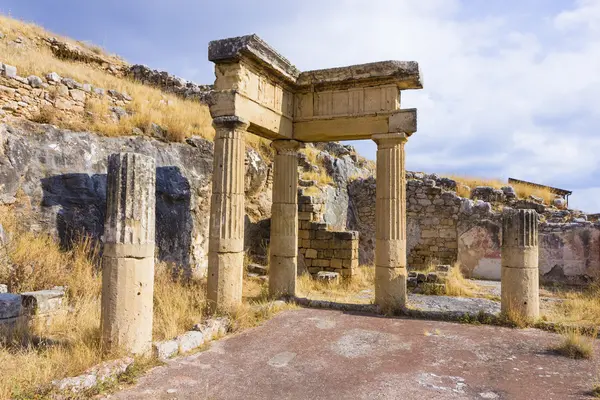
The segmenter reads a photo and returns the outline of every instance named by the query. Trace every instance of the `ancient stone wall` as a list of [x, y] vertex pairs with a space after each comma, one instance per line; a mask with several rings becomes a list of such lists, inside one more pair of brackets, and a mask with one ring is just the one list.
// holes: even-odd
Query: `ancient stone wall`
[[128, 75], [135, 80], [147, 85], [156, 87], [167, 93], [173, 93], [183, 98], [190, 99], [194, 99], [206, 103], [209, 101], [211, 93], [213, 89], [213, 85], [199, 85], [163, 71], [154, 70], [144, 65], [134, 65], [129, 68]]
[[307, 188], [300, 188], [298, 200], [299, 218], [299, 237], [298, 241], [299, 269], [307, 270], [310, 274], [315, 274], [321, 271], [337, 272], [342, 276], [346, 277], [354, 275], [358, 266], [358, 252], [359, 236], [357, 231], [337, 231], [323, 221], [323, 215], [325, 204], [324, 198], [304, 194]]
[[[506, 207], [535, 209], [540, 215], [540, 272], [542, 280], [584, 284], [600, 274], [600, 224], [579, 211], [546, 206], [534, 199], [518, 200], [510, 188], [496, 189], [486, 187], [474, 188], [472, 200], [456, 195], [456, 182], [446, 178], [415, 172], [407, 172], [407, 247], [409, 268], [419, 268], [429, 263], [451, 264], [458, 261], [466, 275], [474, 277], [499, 280], [501, 271], [501, 210]], [[349, 204], [348, 215], [348, 228], [360, 232], [359, 257], [361, 263], [373, 263], [375, 217], [373, 203], [375, 196], [375, 177], [364, 179], [354, 179], [348, 185]]]
[[7, 115], [22, 117], [39, 122], [50, 123], [57, 118], [85, 121], [86, 102], [92, 99], [108, 102], [108, 110], [112, 118], [116, 121], [128, 114], [126, 107], [132, 99], [128, 94], [109, 89], [95, 87], [88, 83], [81, 83], [69, 78], [64, 78], [53, 72], [49, 72], [46, 76], [42, 77], [31, 75], [27, 77], [19, 76], [16, 67], [0, 63], [0, 117]]

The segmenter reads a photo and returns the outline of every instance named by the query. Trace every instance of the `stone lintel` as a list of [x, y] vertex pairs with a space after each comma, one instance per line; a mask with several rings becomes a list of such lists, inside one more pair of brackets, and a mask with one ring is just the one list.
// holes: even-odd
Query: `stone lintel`
[[417, 116], [416, 109], [408, 109], [404, 110], [399, 110], [393, 113], [383, 113], [365, 116], [334, 117], [325, 119], [316, 119], [294, 123], [294, 139], [305, 142], [339, 141], [350, 140], [372, 139], [373, 135], [394, 133], [401, 132], [409, 136], [416, 131], [417, 123]]
[[245, 129], [250, 132], [269, 139], [291, 139], [293, 130], [293, 120], [279, 113], [236, 91], [223, 91], [214, 94], [215, 104], [211, 105], [210, 109], [213, 121], [225, 118], [237, 118], [241, 121], [246, 122], [249, 126]]
[[320, 90], [328, 88], [345, 88], [359, 86], [379, 86], [389, 84], [396, 84], [400, 90], [411, 89], [422, 89], [423, 87], [419, 66], [417, 62], [413, 61], [392, 61], [387, 61], [368, 63], [364, 64], [302, 72], [297, 79], [296, 83], [299, 88], [306, 87], [314, 87], [314, 90]]
[[301, 72], [284, 57], [255, 34], [217, 40], [209, 42], [208, 60], [215, 63], [232, 62], [238, 62], [246, 57], [250, 58], [261, 66], [269, 70], [285, 80], [291, 83], [295, 82]]

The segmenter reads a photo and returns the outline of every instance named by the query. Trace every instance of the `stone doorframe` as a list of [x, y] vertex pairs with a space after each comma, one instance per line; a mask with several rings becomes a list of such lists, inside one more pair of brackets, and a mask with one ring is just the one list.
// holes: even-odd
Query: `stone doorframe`
[[376, 303], [383, 308], [401, 308], [406, 302], [406, 228], [404, 144], [417, 128], [416, 109], [400, 110], [400, 94], [402, 90], [423, 88], [417, 62], [387, 61], [344, 67], [301, 72], [255, 34], [209, 42], [209, 60], [215, 63], [215, 84], [210, 110], [216, 132], [209, 236], [208, 299], [211, 309], [230, 309], [240, 304], [242, 295], [244, 218], [244, 133], [249, 132], [272, 140], [275, 150], [273, 196], [270, 249], [270, 294], [274, 296], [295, 296], [296, 284], [298, 226], [297, 189], [298, 177], [296, 151], [306, 142], [314, 142], [373, 139], [377, 144], [376, 237]]

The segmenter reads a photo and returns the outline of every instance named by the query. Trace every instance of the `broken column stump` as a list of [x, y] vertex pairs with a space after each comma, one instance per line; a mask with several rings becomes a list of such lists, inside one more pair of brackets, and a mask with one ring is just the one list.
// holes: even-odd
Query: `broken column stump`
[[102, 285], [101, 328], [104, 349], [110, 351], [119, 348], [135, 354], [143, 354], [151, 351], [153, 315], [153, 290], [154, 268], [155, 230], [155, 163], [153, 158], [133, 153], [110, 154], [108, 161], [107, 196], [107, 211], [105, 220]]
[[538, 260], [539, 256], [538, 249], [538, 215], [535, 210], [523, 209], [515, 210], [506, 208], [503, 214], [502, 246], [501, 255], [502, 259], [501, 280], [501, 310], [504, 315], [512, 314], [528, 320], [535, 320], [539, 315], [539, 271]]

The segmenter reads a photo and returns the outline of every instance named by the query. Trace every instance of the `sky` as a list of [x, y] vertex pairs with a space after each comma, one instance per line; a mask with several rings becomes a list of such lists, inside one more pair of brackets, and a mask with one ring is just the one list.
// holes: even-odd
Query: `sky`
[[[23, 20], [35, 22], [56, 33], [99, 45], [133, 63], [138, 63], [169, 72], [200, 84], [214, 83], [214, 67], [207, 59], [208, 42], [212, 40], [255, 33], [285, 56], [301, 70], [327, 68], [383, 60], [418, 61], [423, 75], [424, 89], [402, 92], [401, 108], [418, 108], [418, 129], [406, 146], [406, 164], [408, 170], [506, 179], [511, 177], [572, 190], [570, 207], [600, 213], [600, 6], [600, 0], [369, 0], [307, 0], [299, 1], [277, 0], [168, 0], [1, 0], [0, 12]], [[363, 156], [374, 159], [376, 147], [372, 141], [351, 142]]]

